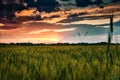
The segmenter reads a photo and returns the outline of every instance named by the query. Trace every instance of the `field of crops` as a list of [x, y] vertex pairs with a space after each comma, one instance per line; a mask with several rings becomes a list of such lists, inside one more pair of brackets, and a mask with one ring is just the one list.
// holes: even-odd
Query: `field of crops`
[[12, 45], [8, 45], [6, 46], [0, 47], [0, 80], [120, 80], [120, 46], [112, 46], [110, 50], [108, 56], [106, 53], [106, 48], [107, 46], [83, 46], [72, 45], [70, 46], [60, 45], [62, 46], [20, 46]]

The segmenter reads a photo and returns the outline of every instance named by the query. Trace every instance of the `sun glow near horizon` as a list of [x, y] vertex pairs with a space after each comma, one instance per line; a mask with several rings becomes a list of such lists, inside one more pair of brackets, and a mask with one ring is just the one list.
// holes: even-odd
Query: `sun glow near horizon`
[[3, 38], [2, 43], [57, 43], [61, 40], [58, 38], [25, 38], [21, 39], [8, 39], [10, 40], [6, 39], [4, 39]]

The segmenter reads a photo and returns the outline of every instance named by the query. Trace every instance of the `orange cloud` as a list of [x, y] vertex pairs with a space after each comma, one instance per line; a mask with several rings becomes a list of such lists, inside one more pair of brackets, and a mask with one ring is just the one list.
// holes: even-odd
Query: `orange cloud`
[[36, 8], [32, 8], [28, 10], [23, 10], [19, 13], [20, 12], [16, 12], [15, 14], [17, 17], [24, 16], [32, 16], [34, 11], [36, 11]]
[[25, 42], [39, 43], [56, 43], [60, 41], [59, 38], [23, 38], [21, 39], [2, 39], [1, 38], [2, 42], [13, 43], [13, 42], [15, 43], [22, 42], [20, 43]]
[[77, 29], [75, 28], [66, 28], [62, 29], [44, 29], [36, 31], [29, 32], [28, 34], [38, 34], [46, 32], [51, 32], [49, 31], [54, 32], [62, 32], [73, 31]]
[[0, 27], [2, 27], [6, 25], [2, 23], [1, 24], [0, 22]]
[[[104, 14], [108, 15], [111, 11], [112, 10], [114, 10], [116, 12], [114, 13], [116, 16], [119, 11], [120, 13], [119, 8], [120, 6], [118, 5], [108, 5], [107, 7], [106, 5], [104, 9], [99, 9], [99, 7], [85, 8], [80, 8], [72, 9], [64, 11], [52, 12], [51, 13], [41, 12], [36, 11], [36, 10], [36, 8], [32, 8], [28, 10], [24, 10], [19, 13], [17, 12], [15, 13], [17, 17], [24, 16], [33, 16], [37, 14], [41, 16], [41, 18], [45, 19], [43, 20], [38, 20], [41, 22], [52, 23], [56, 23], [63, 20], [67, 19], [69, 15], [70, 16], [72, 14], [78, 14], [82, 12], [87, 12], [87, 14], [80, 16], [82, 15], [78, 15], [78, 17], [89, 16], [87, 17], [93, 18], [90, 16], [97, 16], [106, 15]], [[54, 16], [56, 15], [60, 17], [52, 18], [50, 17]], [[34, 13], [35, 11], [38, 13]], [[26, 22], [25, 22], [23, 23], [28, 23]], [[89, 22], [88, 19], [87, 21]], [[35, 22], [33, 21], [32, 21], [31, 22]], [[31, 21], [27, 21], [29, 22]]]
[[41, 29], [43, 30], [34, 31], [27, 33], [30, 34], [37, 34], [45, 32], [52, 31], [49, 29]]

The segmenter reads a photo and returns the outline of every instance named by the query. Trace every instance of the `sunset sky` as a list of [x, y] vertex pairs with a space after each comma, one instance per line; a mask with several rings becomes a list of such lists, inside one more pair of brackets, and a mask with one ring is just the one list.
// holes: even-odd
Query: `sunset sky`
[[[7, 0], [1, 0], [0, 2], [0, 6], [3, 6], [3, 8], [0, 8], [0, 43], [20, 43], [24, 42], [41, 43], [67, 43], [65, 42], [74, 43], [79, 43], [84, 42], [88, 43], [107, 42], [110, 21], [109, 16], [113, 11], [114, 16], [113, 21], [114, 19], [114, 29], [113, 42], [117, 43], [118, 41], [120, 44], [120, 4], [119, 0], [88, 0], [84, 0], [80, 2], [79, 0], [41, 0], [42, 1], [40, 4], [40, 0], [12, 0], [10, 2]], [[9, 4], [13, 6], [9, 9], [7, 4]], [[104, 8], [99, 9], [99, 6], [103, 6], [104, 4]], [[89, 1], [89, 3], [87, 2], [85, 1]], [[84, 3], [84, 5], [81, 4]], [[12, 7], [14, 6], [15, 8]], [[53, 6], [51, 7], [48, 6]]]

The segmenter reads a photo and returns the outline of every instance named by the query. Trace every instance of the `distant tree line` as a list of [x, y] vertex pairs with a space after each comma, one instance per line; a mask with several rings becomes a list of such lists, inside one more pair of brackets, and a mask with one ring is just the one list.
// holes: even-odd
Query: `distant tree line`
[[[14, 45], [27, 46], [34, 46], [47, 45], [79, 45], [83, 46], [90, 45], [107, 45], [109, 43], [107, 42], [100, 42], [98, 43], [50, 43], [52, 44], [39, 43], [34, 44], [32, 43], [0, 43], [0, 46], [9, 45]], [[119, 44], [120, 45], [119, 43], [111, 43], [111, 45], [114, 45]]]

